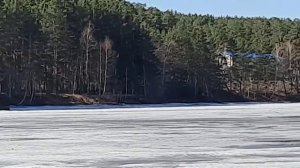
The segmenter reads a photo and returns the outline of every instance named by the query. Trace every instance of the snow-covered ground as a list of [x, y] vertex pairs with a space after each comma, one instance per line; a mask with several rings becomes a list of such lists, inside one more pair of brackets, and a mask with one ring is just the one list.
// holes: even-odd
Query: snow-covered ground
[[166, 107], [150, 106], [143, 108], [139, 106], [126, 107], [106, 106], [100, 109], [81, 106], [77, 108], [65, 107], [56, 108], [50, 107], [16, 108], [8, 112], [0, 112], [0, 167], [11, 168], [41, 168], [96, 167], [153, 167], [157, 168], [162, 167], [239, 168], [250, 168], [254, 167], [269, 168], [300, 168], [300, 104], [234, 104], [213, 106], [189, 105], [182, 106], [173, 104]]

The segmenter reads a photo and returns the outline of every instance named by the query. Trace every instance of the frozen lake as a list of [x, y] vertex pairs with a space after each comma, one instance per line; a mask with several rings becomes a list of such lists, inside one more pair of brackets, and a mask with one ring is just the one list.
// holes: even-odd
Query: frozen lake
[[80, 107], [79, 109], [64, 108], [53, 110], [49, 107], [39, 108], [19, 108], [9, 112], [0, 112], [0, 167], [11, 168], [40, 168], [103, 167], [121, 167], [128, 168], [153, 167], [157, 168], [161, 167], [234, 168], [284, 168], [300, 168], [300, 104], [232, 104], [224, 106], [192, 106], [176, 107], [172, 105], [168, 107], [158, 107], [154, 106], [146, 108], [116, 108], [106, 107], [102, 109]]

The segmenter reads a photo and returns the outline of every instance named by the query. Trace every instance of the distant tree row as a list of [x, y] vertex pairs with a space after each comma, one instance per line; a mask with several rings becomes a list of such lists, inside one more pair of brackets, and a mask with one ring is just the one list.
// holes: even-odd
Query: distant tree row
[[[273, 18], [269, 19], [263, 18], [214, 17], [209, 15], [187, 15], [171, 11], [163, 12], [155, 8], [147, 8], [142, 4], [132, 4], [123, 0], [0, 0], [0, 92], [4, 92], [11, 97], [19, 97], [21, 103], [32, 100], [38, 94], [62, 94], [66, 93], [96, 95], [100, 96], [113, 95], [142, 97], [147, 99], [172, 100], [211, 99], [233, 93], [254, 99], [259, 95], [266, 97], [283, 94], [287, 96], [299, 93], [300, 61], [300, 21], [296, 20]], [[216, 60], [225, 51], [230, 51], [236, 54], [234, 66], [227, 70], [222, 69]], [[242, 56], [247, 53], [274, 54], [275, 58], [248, 59]]]

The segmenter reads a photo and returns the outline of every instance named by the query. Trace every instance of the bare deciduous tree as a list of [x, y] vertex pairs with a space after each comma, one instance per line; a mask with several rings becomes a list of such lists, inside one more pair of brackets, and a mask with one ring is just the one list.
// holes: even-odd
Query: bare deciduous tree
[[111, 52], [113, 44], [113, 41], [108, 37], [106, 37], [103, 43], [103, 46], [105, 54], [105, 64], [104, 77], [104, 81], [103, 94], [107, 93], [106, 92], [107, 85], [107, 81], [108, 75], [107, 77], [108, 65], [109, 57], [111, 56]]
[[83, 30], [81, 36], [81, 40], [80, 40], [83, 47], [85, 51], [85, 80], [87, 87], [87, 93], [88, 93], [90, 89], [89, 72], [89, 59], [91, 50], [92, 50], [96, 47], [97, 43], [94, 37], [94, 33], [95, 29], [94, 28], [94, 24], [90, 21], [89, 21]]

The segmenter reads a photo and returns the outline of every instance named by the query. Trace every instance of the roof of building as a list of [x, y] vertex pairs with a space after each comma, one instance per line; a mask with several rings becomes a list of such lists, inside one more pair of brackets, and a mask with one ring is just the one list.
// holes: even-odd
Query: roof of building
[[276, 57], [272, 54], [268, 53], [263, 54], [257, 53], [252, 53], [236, 54], [235, 53], [228, 51], [226, 51], [222, 53], [224, 54], [222, 55], [227, 56], [234, 57], [236, 56], [240, 56], [253, 59], [260, 58], [265, 58], [269, 59], [274, 58]]

